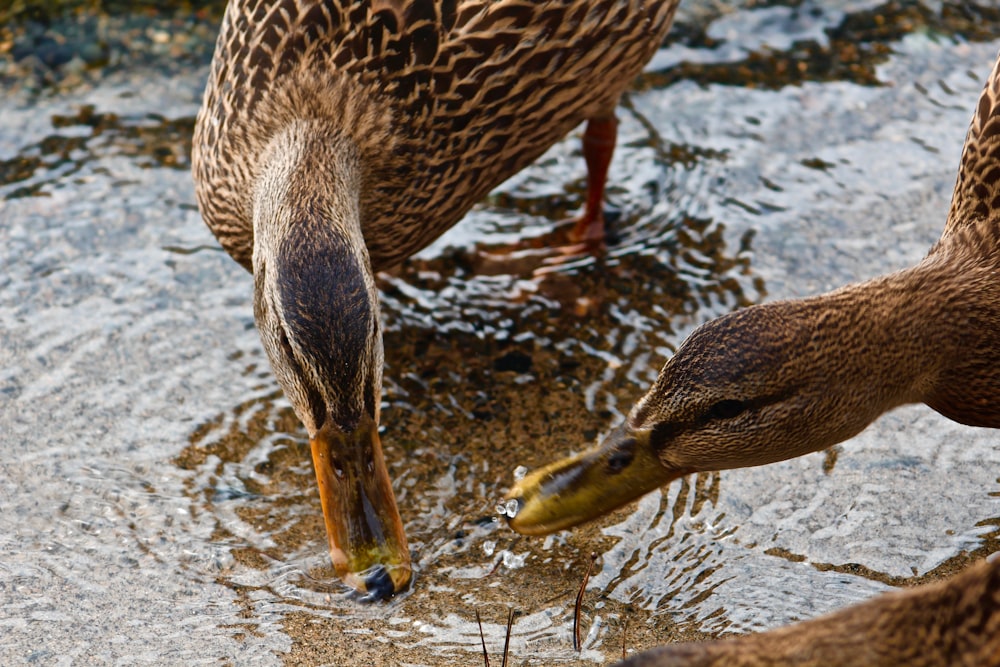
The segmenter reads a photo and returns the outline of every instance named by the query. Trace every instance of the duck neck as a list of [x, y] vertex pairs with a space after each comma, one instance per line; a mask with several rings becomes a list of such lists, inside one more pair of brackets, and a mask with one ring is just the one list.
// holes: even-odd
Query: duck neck
[[914, 387], [916, 398], [952, 420], [968, 425], [1000, 428], [1000, 332], [1000, 245], [997, 238], [1000, 220], [981, 219], [947, 233], [922, 262], [908, 271], [907, 282], [912, 293], [905, 310], [907, 321], [914, 329], [911, 335], [923, 341], [924, 370], [918, 374]]
[[378, 314], [378, 296], [360, 221], [360, 164], [355, 144], [320, 121], [295, 121], [276, 134], [261, 156], [253, 197], [255, 300], [255, 317], [277, 378], [312, 437], [329, 419], [337, 429], [349, 432], [367, 415], [377, 423], [382, 361], [382, 345]]
[[[913, 267], [818, 297], [826, 302], [827, 307], [842, 313], [843, 322], [838, 328], [848, 339], [844, 348], [852, 350], [846, 371], [861, 384], [852, 390], [879, 397], [872, 405], [876, 414], [906, 403], [923, 402], [953, 420], [969, 425], [1000, 427], [1000, 373], [1000, 286], [997, 279], [998, 270], [964, 256], [962, 249], [938, 246], [926, 259]], [[852, 307], [857, 303], [865, 304], [865, 308]]]

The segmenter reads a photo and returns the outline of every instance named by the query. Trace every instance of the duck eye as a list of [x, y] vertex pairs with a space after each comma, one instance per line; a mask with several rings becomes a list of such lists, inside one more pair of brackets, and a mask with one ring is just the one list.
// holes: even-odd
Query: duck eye
[[[314, 426], [317, 431], [322, 428], [325, 423], [327, 416], [325, 403], [320, 393], [314, 389], [311, 383], [305, 383], [305, 389], [309, 405], [313, 416]], [[295, 369], [296, 376], [303, 377], [303, 374], [294, 353], [294, 351], [284, 327], [279, 327], [279, 342], [285, 354], [285, 361]]]
[[279, 327], [279, 342], [288, 359], [293, 359], [295, 358], [293, 349], [284, 327]]
[[705, 416], [709, 419], [730, 419], [735, 417], [744, 412], [748, 408], [747, 404], [741, 401], [732, 399], [726, 399], [718, 402], [711, 406]]

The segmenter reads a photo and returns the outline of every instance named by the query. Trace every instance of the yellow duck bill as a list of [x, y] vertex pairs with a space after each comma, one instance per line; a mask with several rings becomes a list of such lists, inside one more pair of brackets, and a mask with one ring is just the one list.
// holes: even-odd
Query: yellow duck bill
[[648, 432], [633, 431], [623, 424], [610, 433], [600, 446], [549, 465], [526, 476], [515, 484], [506, 497], [507, 501], [515, 500], [517, 505], [515, 511], [508, 511], [507, 522], [517, 532], [529, 535], [543, 535], [575, 526], [602, 516], [685, 474], [689, 470], [672, 470], [664, 467], [650, 446]]
[[330, 556], [336, 572], [348, 585], [376, 599], [385, 599], [407, 588], [411, 578], [411, 562], [408, 546], [383, 455], [375, 421], [366, 414], [353, 432], [343, 432], [325, 425], [311, 441], [311, 449], [329, 541]]

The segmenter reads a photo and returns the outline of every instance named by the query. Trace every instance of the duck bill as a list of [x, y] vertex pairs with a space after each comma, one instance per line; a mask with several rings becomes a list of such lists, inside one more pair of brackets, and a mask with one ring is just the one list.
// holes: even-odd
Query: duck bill
[[685, 470], [672, 470], [665, 467], [649, 445], [648, 432], [634, 432], [621, 425], [611, 433], [599, 447], [551, 464], [524, 477], [507, 493], [507, 500], [517, 500], [517, 512], [507, 517], [509, 525], [517, 532], [529, 535], [543, 535], [570, 528], [602, 516], [689, 472]]
[[411, 578], [411, 564], [409, 550], [383, 455], [376, 422], [367, 414], [353, 432], [342, 432], [325, 425], [311, 441], [311, 449], [329, 542], [330, 556], [336, 572], [348, 585], [376, 599], [385, 599], [406, 588]]

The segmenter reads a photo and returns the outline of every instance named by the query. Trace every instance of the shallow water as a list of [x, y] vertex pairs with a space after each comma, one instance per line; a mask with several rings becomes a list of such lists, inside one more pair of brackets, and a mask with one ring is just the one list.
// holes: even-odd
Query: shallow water
[[[973, 41], [1000, 28], [988, 15], [966, 24], [930, 1], [899, 12], [870, 1], [805, 2], [799, 7], [705, 9], [719, 4], [687, 2], [683, 22], [623, 105], [610, 201], [620, 211], [619, 242], [604, 257], [545, 264], [546, 252], [505, 252], [520, 239], [540, 237], [582, 203], [583, 168], [575, 135], [501, 187], [442, 239], [394, 272], [380, 276], [387, 355], [382, 438], [417, 568], [414, 589], [388, 604], [360, 604], [333, 580], [305, 436], [270, 373], [253, 324], [249, 276], [219, 249], [195, 209], [187, 156], [206, 63], [125, 63], [64, 86], [9, 84], [0, 106], [0, 505], [0, 662], [14, 663], [254, 663], [477, 664], [481, 657], [477, 610], [494, 660], [502, 650], [508, 610], [516, 610], [509, 648], [518, 664], [609, 662], [629, 651], [673, 640], [763, 629], [837, 608], [889, 588], [947, 575], [972, 557], [1000, 550], [1000, 450], [995, 432], [958, 426], [919, 406], [898, 410], [835, 450], [764, 468], [690, 476], [591, 527], [544, 538], [522, 538], [491, 520], [516, 465], [534, 466], [583, 448], [619, 421], [686, 333], [703, 321], [742, 304], [813, 293], [910, 264], [924, 255], [944, 224], [964, 132], [1000, 41]], [[573, 605], [592, 551], [599, 556], [584, 597], [582, 653], [572, 650]]]

